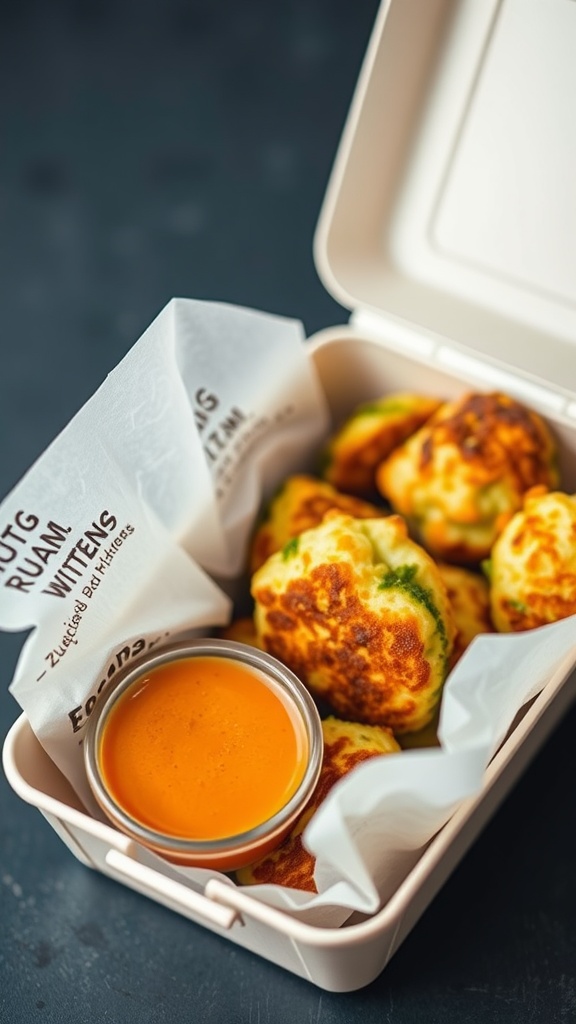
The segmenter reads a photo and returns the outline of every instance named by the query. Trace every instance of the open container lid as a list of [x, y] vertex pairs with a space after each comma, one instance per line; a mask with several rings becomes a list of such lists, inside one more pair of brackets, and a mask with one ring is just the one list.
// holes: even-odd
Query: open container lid
[[381, 6], [328, 188], [315, 239], [317, 270], [333, 297], [353, 311], [352, 324], [385, 335], [389, 343], [456, 370], [474, 365], [489, 387], [504, 386], [508, 377], [520, 381], [522, 393], [540, 408], [574, 420], [576, 408], [576, 0], [385, 0]]

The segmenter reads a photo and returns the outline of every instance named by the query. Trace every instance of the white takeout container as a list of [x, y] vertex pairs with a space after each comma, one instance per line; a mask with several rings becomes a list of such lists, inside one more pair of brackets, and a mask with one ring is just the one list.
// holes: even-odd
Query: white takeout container
[[[321, 331], [308, 344], [337, 423], [359, 402], [399, 389], [453, 396], [468, 388], [506, 391], [548, 418], [560, 443], [563, 488], [576, 492], [576, 214], [576, 125], [571, 102], [576, 92], [576, 3], [542, 3], [536, 0], [392, 0], [381, 7], [335, 165], [316, 236], [316, 259], [320, 274], [333, 295], [353, 311], [349, 324]], [[90, 818], [21, 715], [4, 745], [4, 767], [11, 785], [24, 800], [37, 806], [78, 859], [329, 991], [348, 991], [367, 985], [381, 971], [576, 695], [575, 649], [525, 711], [489, 765], [481, 792], [463, 804], [435, 837], [387, 904], [370, 918], [352, 917], [341, 929], [308, 925], [215, 878], [200, 893], [142, 862], [138, 847], [114, 828]]]

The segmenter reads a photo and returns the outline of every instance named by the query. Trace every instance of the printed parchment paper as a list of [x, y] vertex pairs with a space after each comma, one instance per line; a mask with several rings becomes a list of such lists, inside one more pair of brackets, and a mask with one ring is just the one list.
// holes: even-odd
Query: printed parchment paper
[[0, 507], [0, 626], [13, 630], [31, 628], [10, 689], [26, 713], [36, 736], [89, 808], [94, 808], [85, 778], [80, 743], [84, 726], [101, 690], [119, 668], [155, 645], [204, 632], [230, 620], [231, 600], [212, 577], [231, 581], [244, 565], [247, 540], [262, 496], [274, 487], [285, 470], [301, 464], [303, 448], [319, 443], [328, 426], [324, 398], [305, 352], [301, 323], [221, 304], [177, 299], [169, 304], [92, 397], [33, 466]]

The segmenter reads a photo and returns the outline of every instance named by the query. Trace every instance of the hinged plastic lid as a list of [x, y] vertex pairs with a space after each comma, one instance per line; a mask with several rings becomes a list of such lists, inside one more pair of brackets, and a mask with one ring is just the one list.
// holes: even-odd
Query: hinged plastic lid
[[391, 0], [381, 5], [321, 214], [314, 246], [318, 272], [331, 293], [358, 316], [397, 326], [408, 336], [418, 330], [467, 357], [477, 357], [521, 373], [525, 380], [552, 390], [572, 408], [576, 383], [576, 0]]

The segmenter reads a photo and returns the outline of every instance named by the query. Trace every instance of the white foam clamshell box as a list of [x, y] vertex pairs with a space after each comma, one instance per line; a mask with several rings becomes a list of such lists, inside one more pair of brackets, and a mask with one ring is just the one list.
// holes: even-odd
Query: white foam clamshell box
[[[360, 402], [400, 388], [452, 397], [467, 388], [504, 390], [548, 418], [560, 443], [563, 489], [576, 492], [576, 124], [572, 103], [576, 92], [576, 1], [570, 0], [392, 0], [381, 5], [341, 144], [316, 235], [316, 263], [331, 294], [353, 311], [348, 324], [323, 331], [309, 340], [309, 353], [318, 370], [337, 423]], [[140, 862], [129, 839], [86, 814], [70, 786], [40, 746], [24, 715], [12, 727], [4, 746], [4, 767], [11, 785], [24, 800], [37, 806], [78, 859], [329, 991], [350, 991], [376, 978], [576, 695], [575, 649], [522, 716], [488, 766], [481, 792], [463, 804], [435, 837], [387, 904], [376, 914], [335, 929], [310, 926], [214, 878], [201, 894]]]

